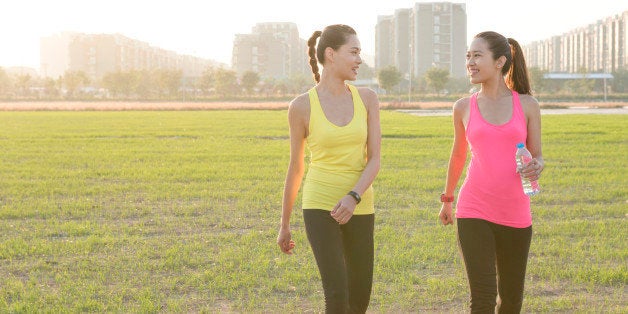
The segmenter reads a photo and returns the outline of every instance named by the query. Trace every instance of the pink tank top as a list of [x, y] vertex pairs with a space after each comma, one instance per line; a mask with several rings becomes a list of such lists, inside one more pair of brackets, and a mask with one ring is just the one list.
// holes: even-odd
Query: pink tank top
[[471, 152], [471, 160], [467, 170], [467, 175], [461, 188], [456, 209], [456, 218], [476, 218], [511, 227], [520, 228], [529, 227], [532, 223], [529, 197], [525, 195], [522, 189], [520, 177], [516, 170], [516, 163], [515, 156], [517, 143], [526, 142], [527, 130], [525, 115], [521, 106], [518, 93], [512, 90], [513, 107], [511, 120], [501, 125], [494, 125], [487, 122], [481, 115], [477, 101], [477, 93], [473, 94], [470, 100], [470, 115], [466, 130], [466, 136]]

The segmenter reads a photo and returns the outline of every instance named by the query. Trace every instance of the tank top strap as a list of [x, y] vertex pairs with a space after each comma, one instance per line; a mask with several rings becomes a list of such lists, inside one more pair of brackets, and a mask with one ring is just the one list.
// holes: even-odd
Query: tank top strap
[[308, 92], [310, 103], [310, 121], [316, 120], [323, 114], [322, 109], [318, 95], [315, 87], [312, 87]]
[[358, 108], [358, 103], [359, 93], [355, 87], [349, 84], [347, 84], [347, 86], [349, 89], [352, 95], [352, 99], [354, 110], [354, 114], [357, 112]]
[[473, 93], [470, 99], [470, 110], [478, 110], [477, 99], [478, 95], [477, 91], [476, 93]]
[[516, 91], [512, 90], [513, 106], [513, 120], [518, 121], [524, 126], [526, 126], [526, 123], [525, 114], [521, 105], [519, 94]]
[[477, 102], [477, 100], [478, 92], [476, 92], [472, 94], [471, 99], [472, 102]]
[[353, 86], [354, 85], [347, 84], [348, 87], [351, 92], [353, 101], [354, 113], [354, 115], [359, 116], [365, 115], [366, 113], [366, 109], [365, 105], [362, 100], [358, 90], [357, 87]]
[[472, 123], [472, 121], [473, 121], [478, 118], [479, 112], [478, 104], [477, 102], [478, 92], [471, 94], [469, 105], [469, 120], [467, 126], [467, 130]]

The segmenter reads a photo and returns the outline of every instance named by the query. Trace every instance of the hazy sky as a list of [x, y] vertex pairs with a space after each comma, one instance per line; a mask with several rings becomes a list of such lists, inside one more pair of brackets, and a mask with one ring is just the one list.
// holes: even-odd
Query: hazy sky
[[[374, 55], [374, 31], [378, 15], [389, 15], [399, 8], [409, 8], [418, 2], [441, 2], [417, 0], [360, 0], [354, 1], [332, 0], [175, 0], [3, 0], [0, 9], [0, 66], [28, 66], [39, 69], [39, 38], [64, 31], [72, 31], [88, 33], [119, 33], [155, 46], [183, 54], [189, 54], [230, 64], [233, 40], [236, 33], [250, 33], [252, 27], [259, 22], [295, 22], [298, 26], [300, 37], [306, 39], [314, 30], [318, 30], [329, 24], [343, 23], [353, 26], [358, 33], [364, 54]], [[578, 27], [588, 25], [600, 19], [628, 10], [628, 0], [522, 0], [518, 1], [498, 0], [460, 0], [453, 3], [466, 3], [468, 24], [467, 29], [469, 38], [483, 30], [494, 30], [516, 39], [522, 44], [560, 34]]]

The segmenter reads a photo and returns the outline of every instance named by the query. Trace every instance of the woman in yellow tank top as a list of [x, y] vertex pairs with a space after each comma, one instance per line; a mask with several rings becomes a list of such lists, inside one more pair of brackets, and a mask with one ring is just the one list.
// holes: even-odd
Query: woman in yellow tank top
[[[373, 239], [374, 219], [374, 200], [372, 184], [380, 168], [380, 151], [381, 135], [379, 117], [379, 104], [376, 93], [367, 88], [357, 88], [344, 82], [356, 79], [358, 69], [362, 61], [360, 57], [361, 47], [355, 31], [347, 25], [329, 25], [322, 32], [316, 31], [308, 41], [310, 62], [317, 85], [291, 102], [288, 111], [290, 131], [290, 162], [284, 187], [281, 222], [277, 243], [285, 254], [291, 254], [294, 247], [289, 224], [291, 212], [305, 171], [304, 158], [306, 144], [311, 154], [307, 175], [303, 184], [302, 199], [303, 213], [307, 236], [316, 259], [323, 286], [327, 313], [365, 313], [369, 303], [372, 283], [374, 251]], [[322, 64], [324, 70], [319, 74], [318, 63]]]

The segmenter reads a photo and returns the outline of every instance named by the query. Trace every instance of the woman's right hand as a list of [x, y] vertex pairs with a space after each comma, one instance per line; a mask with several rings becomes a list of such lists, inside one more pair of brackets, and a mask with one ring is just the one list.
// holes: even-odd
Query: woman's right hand
[[280, 228], [279, 234], [277, 239], [277, 243], [279, 246], [282, 252], [286, 254], [293, 254], [292, 250], [295, 246], [295, 244], [293, 240], [291, 240], [291, 233], [289, 228], [282, 228], [284, 227]]
[[442, 224], [445, 225], [453, 224], [452, 207], [452, 203], [450, 202], [443, 202], [442, 205], [439, 215], [439, 218]]

